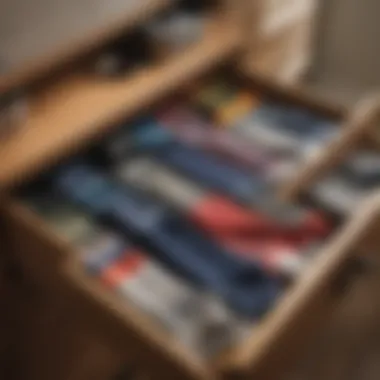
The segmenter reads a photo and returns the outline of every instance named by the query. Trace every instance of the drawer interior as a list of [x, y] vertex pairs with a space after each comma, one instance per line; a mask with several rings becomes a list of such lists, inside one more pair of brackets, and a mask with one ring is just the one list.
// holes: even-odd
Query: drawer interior
[[[336, 122], [342, 116], [333, 109], [301, 94], [280, 89], [274, 90], [259, 82], [249, 81], [226, 69], [190, 84], [173, 96], [151, 108], [142, 117], [122, 123], [114, 135], [95, 141], [91, 148], [73, 160], [81, 159], [112, 180], [115, 187], [130, 188], [132, 183], [122, 182], [120, 162], [125, 162], [125, 167], [132, 167], [128, 181], [135, 181], [133, 187], [148, 204], [138, 203], [128, 210], [136, 211], [136, 219], [127, 211], [124, 222], [134, 226], [125, 231], [115, 221], [116, 206], [110, 218], [91, 212], [95, 200], [101, 204], [106, 198], [101, 182], [94, 181], [101, 191], [90, 200], [82, 202], [87, 190], [75, 192], [82, 187], [86, 189], [86, 170], [77, 172], [76, 181], [70, 183], [68, 193], [55, 183], [58, 172], [65, 172], [67, 161], [47, 171], [34, 181], [14, 191], [13, 198], [3, 204], [3, 211], [14, 254], [24, 271], [36, 283], [49, 288], [55, 294], [66, 295], [99, 335], [124, 356], [131, 355], [139, 367], [149, 362], [151, 372], [165, 374], [165, 378], [211, 378], [216, 372], [228, 376], [257, 376], [261, 378], [273, 378], [303, 345], [308, 334], [336, 304], [340, 296], [337, 283], [346, 278], [346, 264], [350, 262], [357, 244], [361, 244], [371, 231], [368, 226], [377, 224], [378, 199], [374, 199], [351, 221], [336, 220], [317, 208], [299, 204], [312, 221], [317, 220], [317, 232], [311, 227], [311, 237], [307, 244], [299, 237], [308, 229], [307, 222], [302, 223], [298, 234], [286, 229], [287, 221], [277, 220], [269, 204], [260, 205], [259, 198], [245, 205], [264, 232], [273, 231], [262, 242], [260, 232], [250, 247], [267, 249], [253, 259], [234, 255], [233, 262], [258, 267], [266, 282], [279, 284], [280, 293], [261, 314], [248, 317], [235, 310], [231, 318], [239, 327], [234, 333], [237, 338], [243, 326], [242, 337], [212, 354], [202, 355], [172, 334], [167, 333], [162, 323], [143, 312], [134, 303], [122, 296], [123, 292], [115, 291], [115, 281], [127, 273], [121, 263], [105, 276], [87, 265], [84, 247], [74, 235], [82, 229], [81, 223], [64, 228], [50, 213], [68, 203], [87, 217], [85, 223], [102, 227], [94, 233], [105, 233], [102, 229], [133, 238], [132, 257], [136, 257], [136, 248], [147, 250], [149, 234], [142, 237], [133, 228], [146, 228], [158, 214], [149, 214], [151, 202], [164, 205], [165, 212], [179, 216], [175, 231], [183, 233], [181, 220], [196, 216], [195, 222], [211, 227], [204, 240], [214, 240], [224, 249], [244, 246], [244, 236], [230, 243], [221, 239], [232, 223], [222, 224], [223, 216], [229, 196], [223, 195], [223, 203], [196, 203], [204, 207], [196, 210], [183, 208], [204, 193], [223, 193], [219, 176], [211, 171], [199, 174], [200, 165], [190, 168], [186, 164], [202, 152], [217, 158], [223, 165], [230, 161], [220, 158], [228, 147], [221, 145], [224, 134], [234, 141], [239, 134], [242, 148], [249, 146], [261, 153], [255, 158], [274, 171], [269, 174], [259, 165], [243, 164], [249, 178], [265, 183], [265, 190], [274, 203], [279, 186], [309, 158], [310, 151], [303, 146], [320, 149], [340, 132]], [[171, 176], [160, 179], [168, 182], [168, 200], [163, 191], [153, 193], [151, 185], [159, 186], [155, 161], [176, 166], [188, 147], [199, 152], [195, 155], [188, 154], [183, 161], [193, 181], [197, 174], [202, 186], [184, 190], [174, 204], [170, 202], [178, 192], [172, 192], [176, 183]], [[260, 109], [264, 119], [279, 102], [283, 113], [301, 106], [308, 111], [302, 117], [310, 121], [310, 132], [301, 128], [283, 129], [258, 128], [254, 139], [249, 137], [257, 124], [250, 122]], [[198, 121], [187, 120], [168, 114], [174, 104], [174, 111], [184, 105], [189, 108]], [[179, 139], [181, 148], [171, 161], [166, 155], [170, 151], [162, 142], [177, 145]], [[242, 220], [242, 204], [247, 201], [234, 199], [237, 222]], [[291, 249], [290, 265], [285, 255], [276, 259], [277, 248], [287, 254]], [[152, 120], [175, 125], [167, 128], [152, 126]], [[152, 171], [133, 174], [133, 166], [143, 170], [145, 164]], [[174, 272], [170, 257], [164, 264], [171, 276]], [[141, 214], [140, 206], [151, 216], [146, 220], [138, 220]], [[194, 124], [192, 134], [186, 134], [185, 124]], [[206, 124], [204, 131], [213, 131], [206, 135], [197, 127], [200, 122]], [[313, 128], [322, 132], [322, 138], [314, 139]], [[271, 212], [269, 226], [261, 217]], [[162, 240], [160, 236], [152, 247], [162, 247]], [[293, 234], [292, 245], [284, 237], [287, 233]], [[191, 235], [194, 241], [202, 240], [198, 232]], [[311, 247], [309, 255], [304, 253], [312, 242], [319, 248]], [[141, 261], [128, 261], [128, 269]], [[285, 207], [284, 214], [288, 218], [292, 210]], [[176, 243], [174, 251], [184, 249], [180, 243]], [[182, 250], [184, 258], [187, 252], [194, 254], [194, 250]], [[266, 260], [274, 250], [273, 261]], [[286, 159], [288, 164], [283, 170], [281, 165]], [[219, 235], [211, 228], [221, 228]], [[251, 224], [249, 234], [256, 233]], [[79, 195], [73, 200], [71, 191]], [[206, 205], [212, 212], [204, 213]], [[235, 151], [234, 157], [244, 158]], [[210, 218], [220, 212], [220, 218]], [[35, 206], [42, 199], [42, 205]]]

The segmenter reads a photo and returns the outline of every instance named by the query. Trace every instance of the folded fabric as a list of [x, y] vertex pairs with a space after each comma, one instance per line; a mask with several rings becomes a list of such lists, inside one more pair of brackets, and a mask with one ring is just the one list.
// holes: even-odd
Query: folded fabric
[[113, 225], [136, 243], [145, 247], [161, 261], [180, 275], [209, 290], [214, 292], [224, 298], [228, 304], [239, 312], [252, 316], [259, 316], [268, 309], [279, 291], [279, 287], [275, 280], [266, 274], [257, 266], [248, 261], [236, 257], [223, 249], [212, 240], [207, 238], [195, 228], [160, 204], [139, 194], [126, 186], [121, 186], [90, 166], [86, 165], [75, 165], [62, 171], [56, 180], [57, 187], [66, 197], [84, 207], [94, 216]]

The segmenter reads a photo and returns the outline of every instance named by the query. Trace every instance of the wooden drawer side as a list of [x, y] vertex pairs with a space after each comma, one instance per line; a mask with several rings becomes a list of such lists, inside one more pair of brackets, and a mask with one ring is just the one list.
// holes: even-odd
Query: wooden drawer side
[[355, 254], [359, 252], [365, 244], [371, 243], [376, 236], [374, 230], [380, 231], [380, 195], [376, 194], [363, 202], [355, 216], [347, 224], [326, 246], [295, 285], [293, 289], [281, 300], [276, 308], [266, 319], [260, 327], [254, 331], [246, 343], [229, 355], [229, 360], [224, 358], [223, 370], [227, 378], [231, 376], [239, 378], [276, 379], [296, 360], [298, 354], [302, 352], [305, 344], [339, 302], [346, 289], [353, 279]]

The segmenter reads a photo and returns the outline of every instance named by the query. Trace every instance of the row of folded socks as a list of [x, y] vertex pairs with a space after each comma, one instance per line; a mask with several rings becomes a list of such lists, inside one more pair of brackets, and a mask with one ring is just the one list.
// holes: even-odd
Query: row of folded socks
[[[243, 139], [233, 148], [234, 135], [228, 131], [200, 125], [202, 118], [186, 109], [177, 106], [169, 110], [162, 110], [157, 117], [161, 126], [151, 117], [133, 126], [129, 125], [103, 144], [101, 149], [112, 162], [111, 176], [86, 161], [64, 167], [54, 176], [48, 205], [33, 198], [32, 203], [43, 203], [37, 209], [74, 243], [81, 245], [85, 242], [83, 258], [87, 268], [102, 279], [105, 284], [118, 291], [159, 320], [184, 342], [199, 352], [210, 354], [236, 339], [271, 307], [285, 285], [281, 278], [298, 275], [318, 244], [332, 231], [326, 219], [314, 211], [296, 207], [283, 209], [280, 218], [267, 211], [278, 211], [277, 207], [271, 208], [274, 198], [264, 196], [268, 188], [262, 185], [263, 179], [254, 179], [253, 173], [263, 173], [259, 159], [257, 166], [239, 161]], [[259, 145], [247, 144], [246, 153], [260, 158]], [[67, 212], [73, 206], [83, 209], [86, 216], [80, 216], [78, 210]], [[58, 206], [65, 201], [70, 205], [63, 208]]]
[[[222, 172], [212, 170], [224, 165], [224, 173], [228, 174], [230, 178], [223, 181], [231, 183], [235, 181], [240, 188], [239, 198], [246, 200], [254, 194], [260, 193], [260, 204], [264, 194], [269, 192], [284, 178], [295, 172], [296, 168], [299, 163], [298, 151], [306, 145], [299, 141], [290, 146], [283, 143], [281, 145], [285, 131], [270, 131], [272, 126], [267, 124], [264, 120], [256, 123], [253, 117], [250, 118], [252, 124], [247, 126], [246, 130], [262, 129], [263, 134], [268, 132], [279, 137], [276, 148], [267, 141], [266, 146], [260, 139], [260, 131], [249, 138], [238, 128], [232, 128], [228, 131], [215, 128], [186, 104], [175, 104], [166, 109], [161, 109], [155, 116], [126, 127], [131, 128], [137, 133], [128, 133], [122, 128], [119, 134], [110, 145], [109, 152], [111, 158], [118, 158], [126, 149], [153, 150], [164, 160], [176, 161], [178, 166], [185, 166], [184, 161], [199, 167], [201, 163], [207, 173], [203, 176], [199, 171], [196, 175], [203, 182], [211, 181], [210, 173], [215, 173], [215, 177]], [[219, 184], [226, 189], [228, 184]], [[270, 200], [273, 201], [273, 195], [269, 195]], [[309, 141], [316, 141], [313, 137]], [[159, 153], [161, 148], [163, 154]]]
[[[103, 180], [89, 168], [69, 168], [59, 179], [60, 192], [45, 193], [44, 198], [32, 196], [27, 198], [29, 206], [45, 219], [50, 226], [69, 243], [73, 244], [80, 253], [81, 259], [89, 273], [99, 278], [106, 287], [116, 292], [152, 317], [185, 344], [205, 356], [212, 355], [243, 337], [252, 326], [252, 322], [266, 310], [275, 299], [279, 290], [279, 282], [264, 275], [257, 266], [242, 260], [228, 257], [224, 251], [178, 219], [174, 219], [172, 215], [162, 215], [157, 204], [152, 204], [146, 198], [139, 204], [140, 196], [127, 189], [119, 194], [99, 194], [102, 186], [94, 182]], [[113, 203], [110, 198], [115, 196], [115, 207], [120, 208], [120, 213], [99, 216], [101, 205], [94, 199], [98, 198]], [[78, 174], [81, 178], [80, 182], [75, 178]], [[161, 221], [152, 220], [161, 216]], [[241, 299], [234, 301], [235, 296]]]
[[271, 190], [271, 182], [265, 179], [270, 159], [260, 152], [257, 144], [245, 143], [243, 139], [234, 138], [229, 132], [218, 129], [209, 124], [192, 108], [183, 104], [176, 104], [160, 110], [154, 117], [146, 119], [134, 125], [129, 125], [118, 133], [103, 147], [108, 158], [117, 163], [115, 172], [123, 182], [153, 196], [183, 214], [196, 225], [229, 250], [259, 262], [270, 273], [292, 276], [300, 272], [307, 251], [313, 251], [314, 244], [327, 236], [331, 229], [326, 219], [315, 211], [296, 206], [284, 205], [277, 202]]
[[[308, 144], [297, 141], [292, 144], [283, 143], [288, 138], [294, 140], [290, 132], [286, 135], [287, 125], [280, 120], [276, 123], [269, 124], [263, 117], [258, 123], [255, 118], [262, 108], [256, 111], [251, 110], [253, 114], [250, 118], [252, 124], [247, 129], [267, 131], [273, 129], [270, 133], [274, 136], [280, 136], [275, 147], [267, 141], [265, 146], [260, 139], [260, 132], [252, 135], [250, 139], [238, 128], [221, 129], [216, 127], [190, 104], [182, 101], [162, 108], [151, 116], [127, 125], [118, 132], [106, 145], [106, 153], [111, 162], [120, 161], [127, 153], [140, 155], [140, 167], [146, 171], [150, 166], [163, 164], [178, 172], [183, 173], [193, 181], [200, 183], [205, 187], [221, 193], [244, 206], [259, 209], [289, 223], [300, 218], [300, 208], [280, 204], [276, 199], [275, 192], [281, 182], [295, 172], [300, 160], [298, 151]], [[315, 138], [319, 125], [314, 129], [305, 124], [303, 128], [310, 129], [309, 144], [323, 145], [320, 139]], [[153, 186], [150, 182], [139, 186], [146, 187]], [[152, 159], [146, 155], [154, 158], [154, 164], [149, 163]], [[328, 133], [319, 133], [327, 138]], [[300, 118], [305, 111], [297, 110], [301, 114]], [[325, 130], [334, 130], [325, 126]], [[291, 120], [287, 123], [292, 126]]]
[[[267, 165], [261, 165], [260, 154], [253, 144], [247, 144], [245, 152], [242, 148], [245, 142], [235, 140], [226, 132], [201, 124], [202, 120], [189, 110], [177, 105], [169, 110], [162, 110], [156, 119], [151, 117], [123, 128], [102, 147], [110, 161], [116, 164], [118, 177], [128, 184], [153, 195], [196, 220], [207, 232], [218, 233], [226, 238], [231, 234], [226, 234], [226, 229], [252, 235], [252, 227], [256, 224], [255, 236], [270, 234], [270, 238], [274, 239], [273, 230], [278, 227], [267, 227], [271, 222], [264, 222], [265, 218], [256, 216], [257, 221], [252, 224], [252, 213], [258, 210], [279, 222], [284, 229], [275, 236], [281, 239], [281, 234], [299, 241], [322, 236], [328, 229], [324, 220], [317, 213], [298, 206], [282, 204], [276, 200], [272, 190], [271, 181], [266, 178]], [[218, 221], [205, 218], [206, 213], [213, 209], [218, 211]], [[246, 166], [241, 164], [242, 154], [252, 159], [251, 165]], [[227, 227], [220, 226], [233, 216], [234, 221]], [[222, 218], [220, 213], [223, 209], [226, 216]]]
[[[245, 242], [252, 251], [252, 256], [239, 254], [226, 242], [218, 241], [218, 234], [212, 239], [163, 204], [149, 198], [90, 165], [84, 163], [66, 167], [54, 178], [51, 192], [45, 192], [43, 198], [29, 197], [29, 204], [52, 226], [71, 243], [78, 247], [85, 266], [90, 273], [100, 278], [104, 285], [120, 294], [157, 320], [184, 343], [204, 355], [210, 355], [241, 339], [258, 319], [272, 306], [285, 285], [279, 274], [270, 273], [281, 261], [281, 251], [284, 247], [279, 239], [272, 247], [272, 262], [265, 253], [260, 259], [255, 251], [265, 248], [265, 240], [260, 242], [260, 236], [256, 236], [257, 241]], [[300, 270], [301, 257], [294, 256]], [[287, 265], [281, 268], [289, 276]], [[253, 227], [259, 221], [252, 217]], [[294, 264], [290, 273], [294, 274]]]
[[[212, 355], [238, 341], [252, 325], [251, 321], [235, 312], [218, 296], [184, 280], [176, 273], [169, 269], [158, 260], [145, 248], [134, 243], [123, 234], [101, 223], [80, 208], [58, 196], [28, 199], [29, 206], [42, 217], [57, 234], [75, 247], [88, 273], [98, 278], [105, 287], [119, 295], [152, 318], [157, 323], [187, 346], [204, 356]], [[182, 253], [180, 248], [178, 254]]]
[[258, 145], [270, 156], [275, 155], [283, 160], [287, 158], [300, 161], [318, 152], [327, 142], [338, 136], [339, 130], [334, 122], [315, 113], [303, 107], [273, 101], [268, 99], [264, 99], [253, 93], [250, 89], [235, 85], [233, 82], [220, 78], [214, 78], [206, 85], [195, 85], [192, 96], [194, 104], [204, 111], [216, 125], [230, 129], [232, 135], [248, 140], [252, 144]]
[[[38, 211], [58, 227], [61, 233], [69, 237], [73, 243], [80, 245], [82, 240], [86, 243], [82, 256], [87, 268], [102, 279], [106, 285], [116, 290], [160, 321], [186, 344], [207, 355], [236, 340], [248, 329], [247, 320], [260, 318], [273, 303], [282, 289], [283, 283], [269, 272], [278, 270], [294, 274], [294, 269], [300, 270], [301, 257], [297, 257], [294, 252], [281, 252], [286, 246], [280, 241], [267, 241], [259, 237], [266, 224], [260, 225], [260, 219], [253, 216], [236, 214], [237, 225], [230, 221], [226, 224], [214, 218], [216, 211], [224, 212], [223, 198], [212, 206], [209, 214], [204, 209], [195, 219], [216, 229], [221, 228], [221, 234], [215, 231], [213, 240], [160, 204], [153, 202], [130, 188], [120, 185], [88, 165], [82, 166], [77, 165], [66, 169], [58, 176], [56, 185], [61, 198], [53, 203], [43, 203]], [[225, 241], [214, 242], [228, 231], [229, 224], [240, 233], [240, 224], [260, 228], [256, 239], [234, 237], [236, 244]], [[107, 225], [119, 234], [92, 229], [83, 221], [89, 217], [82, 217], [65, 206], [63, 199], [69, 199], [69, 203], [84, 209], [86, 213], [103, 225]], [[272, 246], [260, 258], [257, 254], [270, 242]], [[245, 255], [237, 254], [239, 242], [244, 247]], [[252, 256], [246, 253], [251, 250]]]
[[[206, 121], [196, 117], [194, 111], [184, 107], [173, 107], [168, 111], [161, 113], [163, 123], [182, 140], [219, 154], [251, 169], [261, 167], [261, 172], [273, 186], [290, 177], [296, 172], [299, 165], [323, 150], [327, 142], [339, 137], [339, 129], [335, 123], [300, 107], [286, 105], [263, 100], [248, 91], [240, 89], [224, 79], [216, 78], [207, 85], [195, 86], [192, 102], [203, 111], [212, 123], [219, 128], [206, 128]], [[328, 176], [317, 183], [309, 192], [315, 202], [331, 211], [346, 214], [372, 190], [380, 184], [380, 153], [366, 149], [362, 149], [350, 156]], [[220, 131], [220, 127], [229, 128], [230, 134]]]

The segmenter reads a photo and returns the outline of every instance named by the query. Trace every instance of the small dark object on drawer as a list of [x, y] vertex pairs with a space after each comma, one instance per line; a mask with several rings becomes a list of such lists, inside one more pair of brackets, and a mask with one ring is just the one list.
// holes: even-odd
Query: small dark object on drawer
[[27, 118], [28, 112], [28, 102], [26, 96], [21, 92], [11, 92], [0, 96], [0, 136], [6, 135], [10, 133], [18, 127]]
[[94, 67], [95, 72], [100, 75], [110, 77], [115, 77], [123, 75], [129, 71], [147, 64], [151, 61], [153, 57], [150, 42], [144, 32], [140, 31], [136, 31], [115, 41], [104, 49], [95, 60]]

